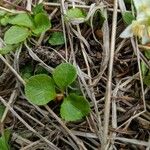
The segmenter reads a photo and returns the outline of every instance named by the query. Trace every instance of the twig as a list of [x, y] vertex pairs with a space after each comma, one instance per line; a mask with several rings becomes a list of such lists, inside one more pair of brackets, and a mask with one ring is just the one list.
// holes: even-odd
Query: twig
[[13, 111], [15, 110], [7, 103], [6, 102], [0, 95], [0, 100], [5, 106], [9, 108], [9, 109], [15, 117], [23, 123], [28, 129], [29, 130], [35, 134], [37, 136], [47, 143], [53, 150], [61, 150], [57, 147], [51, 142], [46, 138], [44, 137], [35, 130], [26, 122], [15, 112], [17, 111]]
[[11, 10], [4, 7], [0, 6], [0, 10], [3, 10], [9, 12], [13, 14], [25, 13], [25, 11], [23, 11]]
[[104, 118], [104, 145], [103, 145], [104, 147], [102, 148], [105, 148], [107, 143], [108, 129], [109, 125], [110, 109], [111, 94], [112, 92], [112, 80], [113, 64], [114, 55], [115, 45], [116, 30], [117, 24], [117, 13], [118, 1], [116, 0], [114, 0], [114, 8], [113, 17], [112, 32], [111, 40], [110, 55], [109, 69], [108, 76], [107, 86], [106, 93], [105, 103]]
[[[59, 3], [47, 2], [43, 2], [44, 5], [56, 7], [60, 7], [61, 4]], [[85, 5], [76, 5], [75, 3], [74, 7], [88, 9], [90, 9], [91, 6]], [[111, 8], [107, 8], [108, 11], [113, 11], [113, 9]], [[69, 7], [73, 7], [73, 5], [71, 4], [66, 5]], [[121, 12], [121, 10], [119, 9], [117, 9], [117, 12]], [[107, 6], [102, 6], [105, 7]], [[128, 11], [127, 10], [127, 12], [128, 12]]]
[[22, 78], [14, 69], [7, 61], [0, 53], [0, 58], [8, 67], [14, 74], [23, 85], [25, 85], [25, 82]]
[[45, 107], [48, 111], [59, 123], [67, 132], [78, 145], [81, 150], [87, 150], [83, 143], [81, 142], [83, 141], [81, 141], [71, 132], [61, 120], [47, 105]]
[[116, 137], [115, 140], [118, 140], [124, 142], [133, 144], [146, 146], [149, 147], [150, 146], [148, 142], [138, 140], [134, 139], [129, 139], [121, 137]]
[[[17, 93], [16, 88], [12, 93], [9, 100], [8, 105], [11, 105], [16, 97], [17, 97]], [[6, 107], [2, 117], [1, 120], [1, 122], [2, 124], [5, 119], [9, 110], [9, 109], [10, 108]]]

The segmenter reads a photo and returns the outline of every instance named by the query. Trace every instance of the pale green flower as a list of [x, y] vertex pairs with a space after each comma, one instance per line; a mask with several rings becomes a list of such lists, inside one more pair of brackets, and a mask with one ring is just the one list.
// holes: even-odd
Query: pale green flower
[[121, 34], [120, 37], [123, 38], [127, 38], [135, 36], [141, 39], [141, 43], [143, 44], [147, 44], [145, 43], [150, 42], [150, 26], [148, 26], [146, 25], [146, 21], [144, 20], [136, 20], [132, 21], [132, 24], [127, 27]]
[[144, 17], [150, 16], [150, 0], [133, 0], [137, 13], [137, 19], [142, 19]]
[[132, 21], [131, 25], [130, 25], [121, 33], [120, 37], [123, 38], [127, 38], [135, 36], [139, 38], [140, 39], [142, 44], [146, 44], [146, 43], [150, 42], [150, 0], [133, 0], [136, 10], [137, 14], [136, 16], [136, 20]]

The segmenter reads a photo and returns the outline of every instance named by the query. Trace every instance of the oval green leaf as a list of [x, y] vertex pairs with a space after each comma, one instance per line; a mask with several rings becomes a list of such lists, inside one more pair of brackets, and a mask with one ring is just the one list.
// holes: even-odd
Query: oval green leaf
[[76, 68], [71, 64], [69, 63], [63, 63], [61, 64], [55, 68], [55, 70], [53, 72], [53, 78], [58, 87], [62, 89], [63, 90], [75, 80], [77, 76]]
[[146, 75], [148, 76], [145, 76], [143, 80], [144, 84], [148, 86], [149, 88], [150, 84], [150, 75]]
[[10, 19], [9, 16], [5, 15], [7, 16], [4, 16], [4, 17], [0, 19], [0, 23], [2, 26], [6, 26], [9, 22]]
[[149, 58], [150, 60], [150, 49], [149, 49], [145, 51], [144, 52], [144, 53], [148, 60]]
[[10, 22], [8, 23], [15, 25], [22, 26], [30, 28], [33, 28], [34, 27], [34, 23], [31, 17], [31, 16], [26, 13], [22, 13], [17, 15], [8, 21]]
[[7, 30], [4, 36], [4, 40], [6, 44], [16, 44], [21, 42], [25, 40], [30, 34], [29, 30], [26, 28], [17, 26], [13, 26], [8, 30]]
[[0, 138], [0, 144], [1, 148], [0, 146], [1, 150], [10, 150], [9, 140], [10, 138], [10, 134], [11, 134], [9, 130], [7, 129], [6, 129], [2, 132], [2, 136]]
[[41, 32], [46, 32], [50, 27], [51, 29], [51, 24], [49, 18], [47, 17], [49, 16], [44, 13], [37, 13], [39, 14], [35, 15], [34, 20], [35, 24], [35, 28], [36, 29], [32, 30], [35, 34], [38, 34], [36, 35], [43, 33]]
[[56, 32], [52, 33], [52, 34], [49, 39], [49, 43], [53, 46], [61, 45], [65, 43], [64, 36], [62, 32]]
[[25, 86], [25, 94], [28, 100], [32, 103], [38, 105], [44, 105], [48, 103], [48, 102], [52, 100], [56, 97], [55, 86], [55, 85], [52, 78], [46, 75], [42, 74], [33, 76], [30, 78], [29, 79]]
[[62, 118], [67, 121], [76, 121], [81, 119], [85, 116], [87, 116], [90, 111], [90, 106], [88, 102], [83, 96], [79, 96], [74, 94], [70, 94], [67, 98], [65, 98], [61, 106], [60, 113]]
[[39, 13], [46, 13], [45, 9], [44, 11], [44, 6], [41, 2], [40, 4], [37, 4], [33, 9], [33, 14], [35, 15]]
[[5, 110], [5, 106], [1, 104], [0, 105], [0, 119], [1, 119]]
[[135, 21], [135, 18], [132, 13], [133, 12], [124, 12], [122, 15], [123, 21], [128, 25], [130, 25], [131, 24], [134, 19]]
[[7, 12], [3, 10], [0, 10], [0, 17], [2, 17], [7, 14]]
[[7, 45], [2, 48], [0, 48], [0, 54], [4, 55], [7, 54], [12, 51], [17, 50], [15, 49], [19, 46], [17, 45]]
[[85, 14], [81, 9], [77, 8], [72, 8], [68, 10], [66, 14], [67, 19], [72, 20], [78, 18], [85, 18]]

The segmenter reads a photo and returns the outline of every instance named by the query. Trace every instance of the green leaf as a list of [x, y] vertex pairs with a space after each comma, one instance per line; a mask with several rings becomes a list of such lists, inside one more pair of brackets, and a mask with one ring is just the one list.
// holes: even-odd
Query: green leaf
[[49, 73], [46, 69], [39, 65], [38, 65], [35, 67], [34, 74], [49, 74]]
[[0, 10], [0, 17], [3, 17], [6, 13], [7, 15], [7, 12], [3, 10]]
[[8, 143], [9, 141], [10, 135], [10, 131], [9, 130], [5, 130], [1, 137], [0, 138], [0, 149], [3, 150], [10, 150], [10, 147]]
[[63, 63], [61, 64], [55, 68], [55, 70], [53, 72], [53, 77], [55, 82], [58, 86], [60, 88], [63, 90], [75, 80], [77, 76], [77, 73], [75, 67], [69, 63]]
[[22, 26], [30, 28], [33, 28], [34, 27], [34, 23], [31, 17], [31, 16], [26, 13], [22, 13], [20, 14], [19, 14], [9, 20], [9, 23], [15, 25]]
[[61, 106], [60, 113], [62, 118], [67, 121], [76, 121], [81, 119], [85, 116], [87, 116], [90, 111], [90, 106], [88, 102], [83, 96], [79, 96], [74, 94], [70, 94], [69, 96], [65, 98]]
[[5, 140], [8, 144], [9, 140], [11, 133], [9, 129], [5, 129], [4, 132], [3, 136], [5, 137]]
[[[106, 20], [106, 18], [104, 14], [104, 13], [99, 10], [97, 10], [94, 15], [93, 17], [93, 21], [92, 19], [94, 25], [97, 25], [98, 29], [101, 29], [105, 20]], [[87, 22], [88, 25], [91, 26], [91, 21], [90, 18]]]
[[43, 8], [43, 4], [41, 3], [39, 4], [37, 4], [33, 9], [33, 14], [35, 15], [39, 13], [46, 13], [46, 12]]
[[78, 95], [82, 95], [82, 92], [78, 81], [76, 79], [74, 82], [70, 84], [69, 88], [67, 89], [68, 91], [68, 93], [73, 93]]
[[61, 45], [65, 43], [63, 32], [56, 32], [52, 33], [52, 34], [49, 39], [49, 43], [54, 46], [59, 45]]
[[66, 18], [70, 20], [72, 20], [78, 18], [85, 18], [86, 15], [85, 14], [81, 9], [77, 8], [72, 8], [68, 10], [66, 14]]
[[9, 22], [10, 19], [9, 16], [5, 16], [0, 20], [0, 24], [4, 26], [6, 26]]
[[147, 84], [145, 85], [150, 86], [150, 75], [146, 76], [145, 76], [143, 80], [144, 84]]
[[38, 13], [40, 14], [35, 15], [34, 19], [35, 25], [35, 29], [31, 30], [36, 34], [38, 34], [36, 35], [43, 33], [41, 32], [46, 32], [50, 27], [51, 29], [51, 24], [49, 19], [47, 15], [43, 13]]
[[1, 119], [5, 110], [5, 106], [1, 104], [0, 105], [0, 119]]
[[145, 55], [149, 60], [150, 58], [150, 48], [149, 50], [145, 50]]
[[17, 26], [13, 26], [8, 30], [6, 31], [4, 36], [4, 40], [6, 44], [16, 44], [24, 41], [30, 34], [29, 30], [26, 28]]
[[0, 48], [0, 54], [4, 55], [7, 54], [12, 51], [16, 50], [16, 49], [18, 45], [7, 45], [2, 48]]
[[148, 71], [148, 69], [144, 62], [142, 60], [141, 65], [141, 69], [143, 78], [144, 77]]
[[22, 67], [20, 73], [21, 71], [21, 75], [23, 79], [27, 82], [29, 78], [33, 75], [33, 66], [30, 64], [26, 64], [26, 66]]
[[123, 21], [128, 25], [130, 25], [131, 24], [134, 19], [135, 21], [135, 18], [132, 14], [131, 12], [124, 12], [122, 15]]
[[125, 4], [131, 4], [131, 0], [124, 0]]
[[48, 75], [40, 74], [42, 75], [37, 75], [33, 76], [30, 78], [29, 79], [25, 86], [25, 94], [28, 100], [32, 103], [38, 105], [44, 105], [48, 103], [48, 102], [52, 100], [56, 97], [55, 86], [53, 81], [51, 77], [47, 76]]

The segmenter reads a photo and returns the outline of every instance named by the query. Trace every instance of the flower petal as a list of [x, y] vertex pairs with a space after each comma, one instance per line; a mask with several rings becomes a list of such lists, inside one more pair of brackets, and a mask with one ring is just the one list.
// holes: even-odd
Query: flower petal
[[131, 29], [131, 27], [133, 26], [129, 25], [120, 35], [121, 38], [126, 38], [133, 37], [132, 27]]
[[141, 43], [144, 44], [148, 43], [149, 41], [150, 43], [150, 36], [149, 38], [148, 34], [146, 30], [144, 30], [144, 34], [143, 34]]
[[136, 10], [139, 10], [140, 6], [143, 5], [143, 0], [133, 0]]

